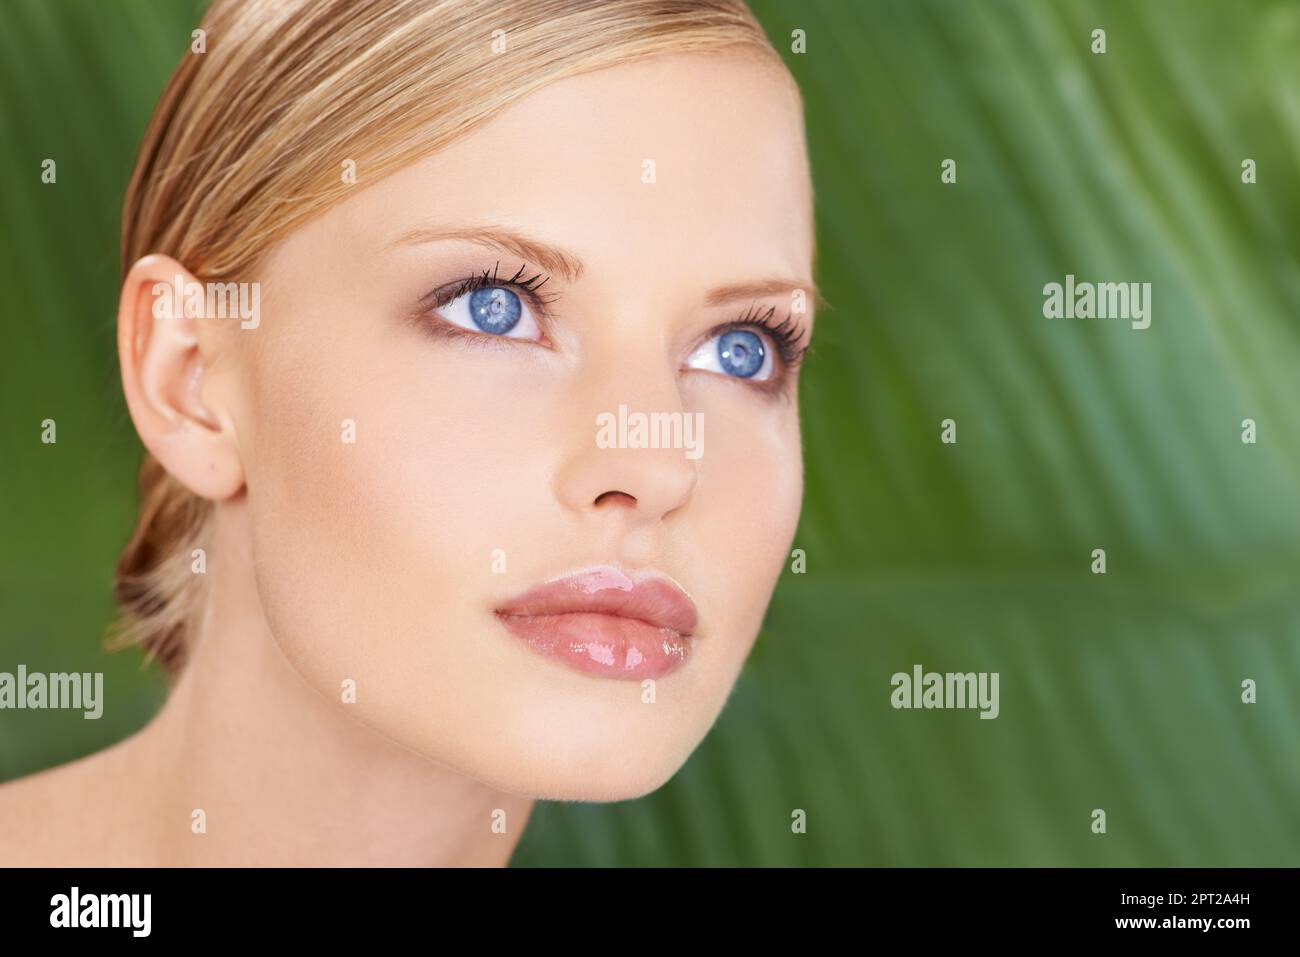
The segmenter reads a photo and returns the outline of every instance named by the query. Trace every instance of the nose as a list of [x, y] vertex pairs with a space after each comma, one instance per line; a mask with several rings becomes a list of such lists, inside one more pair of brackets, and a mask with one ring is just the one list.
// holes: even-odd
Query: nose
[[674, 373], [666, 370], [628, 370], [625, 366], [616, 380], [597, 385], [589, 380], [574, 389], [581, 396], [569, 450], [555, 476], [556, 495], [569, 510], [588, 516], [620, 517], [628, 523], [645, 524], [661, 521], [688, 503], [698, 478], [697, 461], [703, 447], [700, 414], [684, 410]]

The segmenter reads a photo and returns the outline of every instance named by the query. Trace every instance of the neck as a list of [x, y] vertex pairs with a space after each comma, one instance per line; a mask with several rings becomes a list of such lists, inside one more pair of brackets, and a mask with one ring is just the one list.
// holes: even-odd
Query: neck
[[[300, 677], [275, 644], [257, 594], [243, 502], [223, 507], [210, 553], [238, 557], [235, 561], [212, 562], [208, 611], [179, 678], [159, 715], [132, 741], [135, 781], [150, 781], [139, 811], [158, 851], [158, 863], [206, 866], [501, 866], [507, 863], [532, 810], [533, 800], [500, 791], [444, 767], [369, 728], [347, 712], [347, 705], [324, 699]], [[200, 810], [206, 832], [197, 832]]]

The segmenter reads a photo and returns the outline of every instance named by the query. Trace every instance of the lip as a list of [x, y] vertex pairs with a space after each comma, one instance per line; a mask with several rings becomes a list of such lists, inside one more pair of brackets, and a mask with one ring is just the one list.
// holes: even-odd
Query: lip
[[690, 597], [670, 579], [649, 571], [631, 575], [613, 566], [603, 565], [575, 572], [546, 582], [519, 595], [497, 608], [495, 613], [507, 629], [542, 654], [585, 674], [633, 680], [660, 677], [680, 667], [689, 655], [699, 615]]

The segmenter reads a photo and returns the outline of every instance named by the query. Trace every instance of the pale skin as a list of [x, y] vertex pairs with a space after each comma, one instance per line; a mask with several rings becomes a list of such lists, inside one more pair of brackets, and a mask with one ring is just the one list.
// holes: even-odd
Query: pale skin
[[[122, 287], [118, 332], [126, 402], [143, 443], [176, 478], [217, 505], [206, 570], [212, 594], [181, 677], [153, 722], [115, 747], [0, 787], [0, 857], [14, 865], [505, 865], [538, 799], [623, 800], [652, 792], [678, 771], [718, 717], [757, 635], [771, 593], [788, 560], [803, 491], [795, 368], [761, 385], [685, 364], [711, 332], [757, 304], [784, 319], [802, 289], [807, 310], [791, 317], [805, 343], [812, 332], [812, 205], [799, 106], [789, 78], [749, 55], [664, 55], [560, 81], [521, 101], [447, 148], [372, 184], [361, 166], [356, 193], [289, 235], [260, 266], [261, 324], [250, 330], [229, 319], [152, 318], [153, 285], [191, 277], [182, 264], [158, 254], [137, 261]], [[681, 584], [698, 606], [700, 623], [688, 663], [646, 690], [642, 683], [583, 675], [541, 656], [502, 628], [492, 612], [504, 599], [549, 578], [599, 562], [660, 572]], [[508, 278], [521, 266], [550, 277], [546, 343], [433, 336], [438, 310], [412, 320], [423, 294], [488, 269]], [[704, 413], [704, 454], [691, 460], [679, 449], [597, 448], [595, 418], [623, 404], [634, 410]], [[497, 243], [494, 229], [546, 246], [526, 257]], [[192, 831], [195, 809], [205, 812], [206, 834]], [[345, 681], [355, 682], [356, 703], [341, 700]], [[644, 182], [644, 159], [654, 159], [655, 182]], [[355, 423], [355, 442], [344, 441], [344, 419]]]

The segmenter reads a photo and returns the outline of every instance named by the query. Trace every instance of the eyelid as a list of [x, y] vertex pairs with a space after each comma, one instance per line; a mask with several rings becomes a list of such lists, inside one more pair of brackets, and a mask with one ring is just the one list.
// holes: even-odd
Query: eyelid
[[[534, 272], [527, 263], [522, 264], [516, 272], [504, 278], [500, 272], [500, 260], [489, 270], [477, 271], [469, 276], [446, 283], [426, 293], [418, 302], [417, 317], [428, 318], [432, 313], [432, 321], [437, 323], [436, 332], [468, 339], [503, 340], [514, 343], [526, 342], [550, 347], [549, 327], [553, 318], [548, 306], [559, 298], [558, 294], [546, 295], [538, 291], [550, 281], [550, 276], [538, 271]], [[511, 289], [524, 298], [535, 313], [534, 320], [541, 338], [537, 339], [495, 334], [466, 328], [449, 320], [440, 314], [445, 307], [464, 296], [484, 287], [498, 287]]]
[[765, 308], [755, 302], [737, 319], [722, 323], [709, 330], [692, 348], [692, 352], [707, 340], [737, 329], [756, 330], [775, 346], [784, 375], [796, 371], [809, 349], [806, 327], [801, 328], [792, 311], [779, 321], [775, 320], [777, 307], [772, 305]]
[[[715, 325], [694, 341], [683, 361], [683, 371], [700, 372], [737, 382], [771, 396], [789, 396], [789, 388], [809, 347], [806, 342], [810, 330], [790, 312], [782, 319], [776, 320], [777, 307], [773, 305], [763, 306], [756, 300], [738, 318]], [[729, 375], [725, 372], [685, 364], [710, 342], [734, 330], [747, 330], [759, 335], [767, 348], [773, 352], [773, 369], [766, 379], [758, 379]]]
[[535, 272], [525, 262], [511, 277], [503, 278], [499, 275], [500, 262], [498, 260], [490, 271], [486, 269], [463, 278], [445, 284], [425, 294], [420, 300], [420, 304], [428, 304], [432, 308], [440, 308], [462, 295], [487, 286], [498, 286], [519, 290], [526, 295], [543, 316], [550, 317], [548, 306], [559, 298], [558, 294], [547, 295], [537, 292], [549, 282], [551, 277], [539, 271]]

